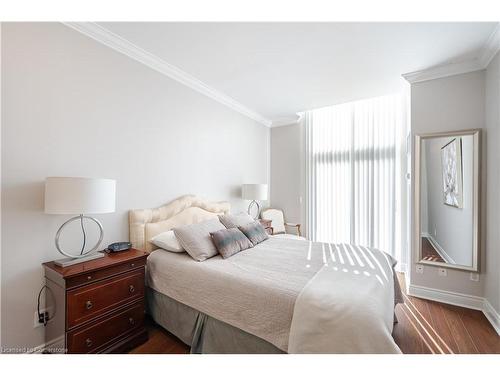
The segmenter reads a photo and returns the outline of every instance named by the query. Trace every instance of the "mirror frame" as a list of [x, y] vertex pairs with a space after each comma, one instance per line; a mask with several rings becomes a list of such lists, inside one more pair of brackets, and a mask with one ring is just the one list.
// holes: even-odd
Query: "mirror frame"
[[[417, 249], [416, 254], [416, 263], [445, 268], [449, 268], [475, 272], [479, 272], [481, 236], [480, 228], [481, 212], [481, 158], [482, 154], [481, 143], [481, 129], [469, 129], [467, 130], [420, 134], [415, 135], [415, 192], [414, 201], [415, 215], [414, 230], [415, 237], [414, 242]], [[472, 266], [458, 265], [428, 261], [422, 259], [421, 220], [421, 160], [423, 140], [442, 137], [464, 136], [465, 135], [472, 135], [474, 147], [473, 158], [473, 224]]]

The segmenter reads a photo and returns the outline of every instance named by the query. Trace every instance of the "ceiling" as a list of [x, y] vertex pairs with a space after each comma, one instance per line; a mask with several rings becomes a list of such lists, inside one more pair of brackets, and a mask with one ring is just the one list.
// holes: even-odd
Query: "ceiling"
[[393, 93], [402, 87], [402, 74], [450, 63], [460, 63], [478, 58], [482, 48], [496, 27], [497, 23], [152, 23], [127, 22], [123, 23], [99, 23], [99, 25], [196, 78], [212, 88], [219, 91], [276, 124], [289, 122], [300, 111], [368, 97]]

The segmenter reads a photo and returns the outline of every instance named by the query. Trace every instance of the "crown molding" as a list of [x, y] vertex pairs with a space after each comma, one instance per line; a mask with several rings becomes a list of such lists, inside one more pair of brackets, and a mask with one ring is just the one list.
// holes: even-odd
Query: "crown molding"
[[467, 73], [479, 70], [484, 69], [480, 64], [478, 59], [475, 59], [462, 62], [436, 66], [434, 67], [418, 71], [402, 74], [402, 77], [410, 83], [416, 83], [455, 75]]
[[200, 93], [240, 113], [245, 116], [270, 128], [272, 121], [264, 117], [221, 92], [211, 87], [200, 80], [178, 68], [166, 62], [157, 56], [144, 50], [136, 45], [105, 28], [93, 22], [64, 22], [63, 24], [127, 56]]
[[402, 74], [402, 77], [410, 83], [416, 83], [470, 72], [486, 69], [493, 58], [500, 49], [500, 23], [497, 23], [495, 28], [488, 38], [487, 42], [482, 47], [477, 58], [457, 63], [452, 63], [441, 65], [418, 71]]
[[483, 47], [479, 59], [481, 65], [485, 68], [487, 67], [496, 54], [500, 49], [500, 22], [494, 30]]
[[278, 127], [298, 124], [300, 120], [300, 116], [299, 115], [295, 115], [293, 116], [283, 117], [272, 121], [272, 123], [271, 127]]

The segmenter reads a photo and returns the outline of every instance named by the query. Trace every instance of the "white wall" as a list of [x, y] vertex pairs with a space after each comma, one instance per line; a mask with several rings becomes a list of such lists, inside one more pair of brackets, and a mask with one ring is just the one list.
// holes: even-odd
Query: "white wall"
[[283, 209], [286, 217], [286, 221], [305, 224], [303, 209], [304, 205], [300, 202], [305, 200], [304, 191], [304, 169], [303, 130], [302, 125], [292, 125], [277, 127], [271, 129], [271, 205], [275, 208]]
[[2, 36], [2, 260], [1, 286], [2, 290], [1, 334], [3, 347], [24, 346], [31, 347], [44, 343], [43, 328], [33, 329], [36, 296], [43, 282], [41, 263], [60, 257], [53, 244], [54, 233], [67, 216], [47, 215], [43, 213], [44, 179], [48, 176], [89, 176], [113, 178], [117, 180], [116, 214], [98, 215], [105, 229], [104, 244], [128, 239], [127, 210], [134, 208], [155, 207], [184, 194], [193, 193], [215, 200], [230, 200], [235, 211], [246, 209], [246, 203], [239, 198], [240, 184], [252, 182], [268, 182], [269, 164], [269, 129], [60, 24], [11, 23], [3, 25]]
[[486, 168], [483, 168], [484, 173], [487, 174], [487, 182], [486, 186], [487, 194], [486, 217], [486, 244], [485, 255], [482, 260], [484, 270], [487, 276], [485, 280], [484, 291], [484, 295], [496, 311], [500, 313], [500, 217], [500, 201], [499, 197], [500, 177], [500, 59], [500, 53], [497, 53], [495, 57], [490, 63], [486, 71], [486, 135], [485, 139], [486, 157]]
[[[412, 135], [475, 128], [485, 128], [485, 91], [484, 70], [470, 73], [417, 83], [411, 86], [411, 129]], [[485, 274], [483, 269], [479, 282], [471, 281], [469, 277], [469, 272], [448, 269], [447, 277], [438, 276], [438, 267], [426, 266], [422, 275], [415, 272], [416, 254], [416, 249], [415, 245], [418, 234], [414, 234], [411, 251], [410, 283], [414, 286], [420, 286], [482, 297], [483, 289], [483, 279]], [[415, 207], [412, 199], [411, 210], [411, 216], [413, 221]], [[415, 186], [412, 186], [412, 197], [415, 193]], [[411, 164], [413, 165], [412, 176], [414, 175], [414, 159]], [[483, 195], [483, 208], [485, 202]]]
[[434, 241], [438, 244], [453, 263], [461, 265], [472, 266], [473, 239], [473, 136], [461, 136], [463, 189], [462, 194], [463, 198], [461, 209], [443, 204], [443, 193], [441, 147], [452, 141], [456, 137], [444, 137], [427, 139], [423, 140], [425, 153], [426, 173], [426, 182], [422, 179], [422, 185], [427, 183], [427, 187], [422, 186], [422, 207], [427, 205], [427, 224], [422, 216], [422, 228], [427, 225], [427, 231]]

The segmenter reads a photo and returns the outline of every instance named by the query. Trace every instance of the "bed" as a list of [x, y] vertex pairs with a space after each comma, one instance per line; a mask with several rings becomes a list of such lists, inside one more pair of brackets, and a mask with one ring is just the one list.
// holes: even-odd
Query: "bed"
[[226, 202], [208, 202], [195, 196], [183, 196], [160, 208], [136, 210], [129, 212], [130, 239], [134, 247], [150, 252], [147, 263], [147, 311], [155, 321], [190, 346], [192, 353], [400, 353], [399, 349], [391, 337], [395, 303], [400, 302], [401, 296], [393, 268], [395, 263], [389, 256], [376, 250], [357, 246], [328, 244], [274, 236], [252, 248], [226, 259], [216, 256], [201, 262], [194, 261], [187, 253], [175, 253], [156, 249], [149, 239], [160, 233], [181, 225], [196, 223], [228, 213], [231, 206]]

